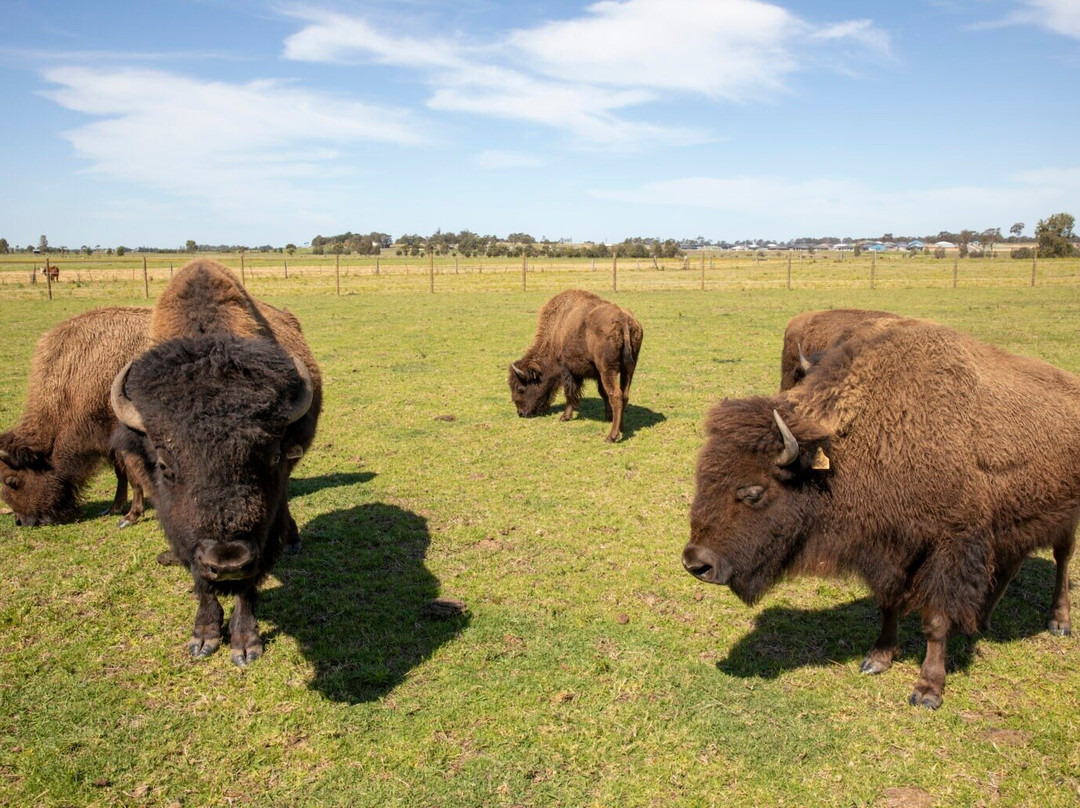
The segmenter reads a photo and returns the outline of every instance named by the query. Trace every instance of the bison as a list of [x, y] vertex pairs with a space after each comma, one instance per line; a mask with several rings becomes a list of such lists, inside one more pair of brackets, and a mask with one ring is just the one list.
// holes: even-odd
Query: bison
[[112, 463], [117, 479], [116, 493], [106, 513], [123, 514], [121, 528], [138, 521], [144, 510], [143, 487], [136, 476], [132, 478], [132, 502], [125, 514], [129, 470], [109, 445], [117, 420], [110, 406], [110, 386], [118, 370], [149, 346], [150, 309], [114, 307], [93, 310], [74, 316], [46, 332], [37, 342], [31, 362], [25, 410], [14, 428], [0, 435], [0, 497], [13, 510], [16, 525], [29, 526], [68, 522], [78, 517], [81, 493], [104, 459]]
[[892, 321], [901, 319], [899, 315], [884, 311], [851, 309], [835, 309], [830, 310], [803, 312], [790, 319], [785, 331], [781, 359], [781, 391], [789, 389], [799, 383], [834, 341], [845, 339], [858, 327], [868, 323], [886, 325]]
[[781, 577], [800, 574], [856, 574], [866, 582], [882, 608], [882, 629], [860, 668], [869, 674], [887, 671], [897, 653], [897, 620], [905, 611], [918, 609], [927, 641], [926, 655], [909, 701], [932, 709], [941, 706], [945, 679], [945, 643], [949, 630], [978, 631], [1023, 561], [1034, 550], [1052, 546], [1057, 572], [1049, 626], [1057, 635], [1071, 632], [1067, 570], [1080, 508], [1080, 380], [1041, 361], [1015, 356], [933, 322], [903, 319], [882, 330], [867, 323], [827, 352], [803, 384], [775, 396], [727, 400], [712, 409], [706, 421], [707, 439], [698, 460], [695, 498], [690, 511], [690, 539], [681, 556], [685, 569], [704, 582], [728, 585], [742, 601], [752, 605]]
[[520, 417], [535, 417], [548, 409], [559, 385], [563, 387], [567, 405], [560, 419], [567, 422], [580, 404], [581, 386], [585, 379], [595, 379], [605, 408], [605, 419], [613, 423], [605, 441], [614, 443], [620, 435], [622, 420], [643, 337], [642, 327], [630, 312], [590, 292], [568, 289], [547, 302], [541, 311], [534, 341], [522, 358], [510, 365], [509, 384], [513, 401]]
[[299, 545], [299, 534], [287, 503], [289, 473], [313, 441], [321, 405], [321, 376], [295, 316], [252, 299], [229, 269], [215, 262], [199, 258], [180, 269], [154, 306], [151, 324], [152, 348], [118, 373], [112, 385], [112, 405], [122, 425], [114, 436], [114, 445], [134, 457], [150, 481], [158, 516], [174, 554], [192, 573], [198, 606], [189, 648], [193, 656], [208, 656], [217, 650], [222, 640], [223, 610], [217, 596], [233, 594], [235, 601], [229, 629], [232, 662], [243, 667], [264, 652], [254, 613], [258, 585], [271, 570], [285, 545]]

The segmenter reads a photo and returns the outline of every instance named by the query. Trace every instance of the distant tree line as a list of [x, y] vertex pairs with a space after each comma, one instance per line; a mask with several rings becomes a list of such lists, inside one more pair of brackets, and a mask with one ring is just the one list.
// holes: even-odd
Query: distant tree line
[[[978, 257], [1002, 243], [1018, 244], [1023, 242], [1024, 223], [1018, 222], [1009, 227], [1010, 237], [1004, 237], [1000, 229], [946, 231], [920, 236], [896, 235], [884, 232], [879, 238], [855, 239], [829, 236], [800, 238], [777, 243], [749, 240], [731, 242], [707, 240], [702, 236], [677, 240], [633, 236], [611, 246], [604, 243], [539, 240], [526, 233], [511, 233], [504, 238], [463, 230], [457, 233], [438, 230], [433, 235], [403, 234], [395, 240], [391, 235], [377, 231], [314, 237], [309, 244], [314, 254], [378, 255], [388, 250], [399, 256], [458, 255], [469, 258], [494, 257], [604, 258], [613, 257], [665, 259], [683, 257], [686, 249], [745, 247], [749, 248], [814, 249], [821, 245], [833, 246], [855, 242], [875, 241], [905, 244], [919, 240], [931, 245], [944, 241], [957, 245], [962, 256]], [[1074, 217], [1067, 213], [1058, 213], [1039, 221], [1034, 234], [1034, 242], [1040, 257], [1070, 256], [1077, 250]], [[184, 252], [244, 253], [249, 251], [293, 254], [298, 248], [292, 243], [279, 247], [264, 245], [252, 248], [244, 245], [200, 244], [190, 238], [183, 247]], [[0, 255], [15, 252], [68, 254], [73, 251], [66, 247], [51, 247], [45, 235], [41, 235], [36, 245], [29, 243], [22, 248], [10, 245], [6, 238], [0, 238]], [[91, 255], [96, 252], [123, 255], [130, 249], [122, 245], [115, 248], [83, 245], [77, 252]], [[143, 253], [177, 252], [172, 248], [141, 246], [136, 251]], [[1025, 247], [1010, 252], [1016, 258], [1031, 257], [1032, 249]]]

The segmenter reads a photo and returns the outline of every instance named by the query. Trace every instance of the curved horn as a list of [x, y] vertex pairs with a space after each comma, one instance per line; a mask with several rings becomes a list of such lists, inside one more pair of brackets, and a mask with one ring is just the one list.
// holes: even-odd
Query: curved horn
[[11, 454], [5, 450], [0, 449], [0, 460], [10, 465], [13, 458]]
[[783, 437], [784, 443], [784, 449], [777, 457], [775, 461], [778, 466], [785, 467], [790, 465], [798, 459], [799, 455], [799, 446], [798, 442], [776, 409], [774, 409], [773, 413], [775, 421]]
[[527, 377], [527, 374], [515, 364], [513, 362], [510, 367], [513, 372], [520, 378], [524, 381]]
[[812, 368], [812, 364], [806, 357], [802, 349], [800, 340], [797, 344], [799, 365], [803, 372], [806, 373]]
[[110, 395], [110, 402], [113, 410], [120, 422], [133, 430], [144, 433], [146, 432], [145, 426], [141, 417], [133, 402], [127, 397], [124, 389], [127, 377], [133, 362], [128, 362], [115, 377], [112, 384]]
[[302, 388], [293, 403], [287, 423], [291, 424], [303, 417], [309, 410], [313, 401], [314, 393], [314, 384], [310, 373], [305, 364], [296, 357], [292, 357], [298, 374], [302, 382]]

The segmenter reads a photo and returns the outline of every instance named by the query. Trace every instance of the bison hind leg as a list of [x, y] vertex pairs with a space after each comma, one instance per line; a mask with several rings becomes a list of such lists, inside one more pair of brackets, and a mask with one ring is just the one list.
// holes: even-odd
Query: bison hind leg
[[243, 667], [263, 655], [264, 645], [259, 635], [254, 610], [256, 595], [255, 590], [236, 596], [233, 612], [229, 625], [231, 656], [232, 663], [239, 667]]
[[1076, 526], [1071, 526], [1065, 540], [1055, 545], [1053, 552], [1055, 560], [1056, 570], [1055, 588], [1051, 608], [1049, 627], [1051, 633], [1060, 636], [1071, 636], [1070, 601], [1068, 571], [1069, 562], [1073, 551], [1072, 532]]
[[882, 625], [880, 633], [874, 644], [860, 665], [860, 672], [875, 675], [883, 673], [891, 668], [894, 660], [899, 653], [898, 636], [898, 624], [899, 610], [895, 607], [882, 607]]

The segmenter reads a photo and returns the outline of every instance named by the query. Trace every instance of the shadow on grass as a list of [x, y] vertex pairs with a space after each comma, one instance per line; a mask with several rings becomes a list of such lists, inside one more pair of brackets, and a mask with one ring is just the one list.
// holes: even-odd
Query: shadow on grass
[[275, 572], [284, 586], [262, 593], [258, 614], [277, 630], [264, 630], [264, 638], [271, 641], [278, 632], [296, 637], [304, 655], [316, 667], [312, 687], [328, 698], [347, 704], [376, 700], [402, 681], [408, 672], [467, 626], [467, 614], [439, 620], [422, 616], [421, 606], [439, 595], [439, 582], [423, 565], [430, 539], [426, 521], [415, 513], [385, 503], [370, 503], [316, 517], [301, 530], [304, 551], [296, 557], [283, 557]]
[[292, 478], [289, 482], [289, 497], [308, 495], [328, 488], [343, 487], [355, 484], [370, 482], [377, 475], [373, 472], [351, 472], [349, 473], [337, 473], [305, 478]]
[[[667, 420], [664, 415], [631, 403], [624, 408], [621, 430], [623, 440], [630, 438], [639, 430], [651, 428]], [[602, 399], [583, 399], [578, 414], [580, 418], [610, 423], [605, 420], [604, 409]], [[564, 407], [552, 408], [552, 413], [563, 411]]]
[[[824, 609], [802, 609], [785, 606], [768, 607], [758, 615], [753, 629], [732, 647], [726, 658], [717, 663], [717, 668], [727, 674], [743, 678], [775, 679], [786, 671], [806, 667], [820, 667], [836, 663], [859, 663], [871, 647], [880, 629], [880, 611], [875, 599], [867, 598]], [[957, 634], [949, 637], [947, 670], [966, 671], [974, 660], [976, 643], [981, 639], [993, 642], [1006, 642], [1033, 636], [1046, 631], [1046, 615], [1054, 585], [1054, 563], [1040, 557], [1027, 561], [995, 609], [989, 631], [975, 636]], [[921, 663], [925, 653], [925, 640], [918, 614], [911, 614], [900, 622], [901, 657]]]

